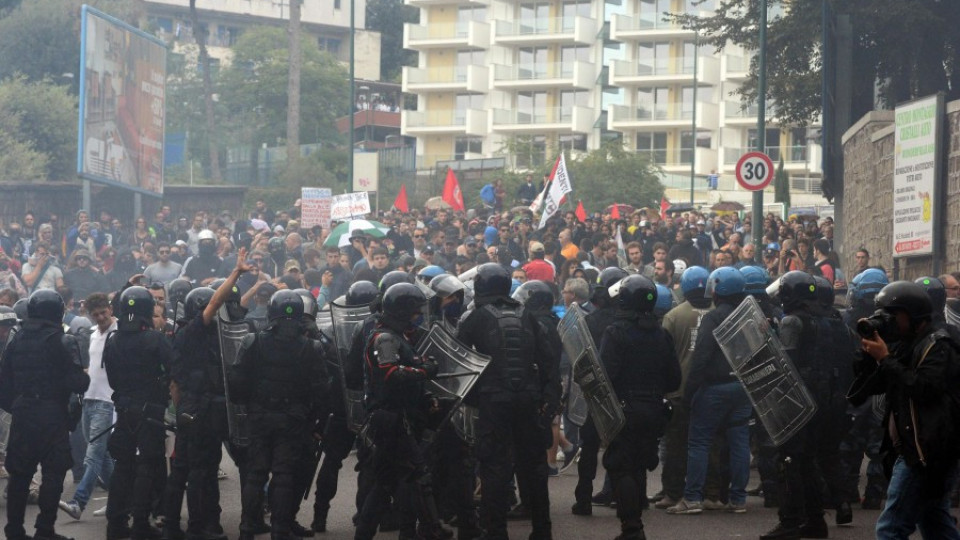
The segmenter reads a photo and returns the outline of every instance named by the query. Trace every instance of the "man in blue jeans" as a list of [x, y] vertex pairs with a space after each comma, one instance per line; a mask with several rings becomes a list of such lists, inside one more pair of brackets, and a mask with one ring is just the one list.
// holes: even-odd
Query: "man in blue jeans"
[[847, 397], [855, 407], [876, 393], [886, 396], [883, 426], [887, 427], [883, 444], [884, 449], [898, 454], [888, 486], [886, 504], [876, 525], [876, 538], [881, 539], [906, 539], [918, 528], [923, 539], [960, 539], [960, 533], [949, 511], [949, 496], [958, 478], [957, 460], [960, 455], [960, 433], [956, 426], [960, 396], [960, 364], [954, 343], [947, 332], [932, 322], [932, 304], [923, 286], [907, 281], [898, 281], [886, 285], [876, 296], [877, 313], [857, 323], [864, 355], [855, 367], [857, 377]]
[[[114, 406], [111, 400], [112, 390], [108, 384], [106, 372], [103, 366], [102, 355], [105, 342], [108, 335], [117, 329], [116, 320], [113, 316], [111, 305], [106, 295], [98, 293], [90, 296], [86, 301], [88, 311], [96, 326], [90, 337], [90, 361], [89, 374], [91, 383], [84, 397], [82, 424], [83, 433], [88, 441], [110, 429], [114, 421]], [[60, 501], [59, 508], [75, 519], [79, 519], [99, 479], [108, 486], [113, 469], [113, 461], [106, 450], [110, 435], [104, 434], [88, 445], [84, 460], [84, 473], [70, 502]]]
[[668, 514], [688, 515], [703, 513], [703, 488], [707, 474], [710, 447], [716, 435], [721, 429], [725, 430], [729, 453], [730, 482], [728, 512], [743, 514], [746, 510], [746, 487], [749, 477], [750, 450], [749, 445], [749, 420], [753, 409], [747, 395], [733, 373], [712, 332], [734, 311], [744, 298], [745, 277], [734, 267], [720, 267], [709, 275], [705, 295], [713, 298], [715, 308], [703, 316], [697, 335], [688, 375], [683, 394], [684, 403], [690, 411], [686, 481], [683, 498], [675, 505], [667, 509]]

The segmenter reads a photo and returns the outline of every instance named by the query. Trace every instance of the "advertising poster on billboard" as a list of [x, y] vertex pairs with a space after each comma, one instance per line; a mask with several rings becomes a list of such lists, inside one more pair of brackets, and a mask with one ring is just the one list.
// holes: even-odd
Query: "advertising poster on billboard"
[[165, 103], [166, 57], [167, 49], [161, 41], [112, 17], [83, 5], [81, 34], [80, 107], [78, 153], [78, 174], [86, 179], [126, 188], [145, 194], [159, 196], [163, 194], [163, 150]]
[[898, 105], [895, 111], [895, 163], [893, 187], [893, 257], [904, 257], [930, 255], [934, 253], [937, 240], [937, 225], [939, 218], [939, 171], [943, 109], [943, 96], [939, 94]]

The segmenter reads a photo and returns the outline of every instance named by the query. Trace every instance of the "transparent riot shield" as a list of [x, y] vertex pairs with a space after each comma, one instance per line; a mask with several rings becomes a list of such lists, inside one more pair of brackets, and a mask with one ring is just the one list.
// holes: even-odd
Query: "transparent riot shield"
[[604, 445], [610, 444], [625, 424], [625, 417], [620, 403], [599, 359], [599, 354], [585, 321], [583, 312], [574, 302], [566, 311], [558, 326], [558, 331], [566, 353], [572, 364], [573, 380], [579, 386], [598, 433]]
[[461, 403], [458, 407], [454, 408], [450, 416], [450, 422], [453, 426], [456, 433], [463, 441], [472, 446], [476, 443], [476, 425], [478, 418], [478, 408]]
[[244, 321], [228, 321], [225, 308], [221, 308], [218, 314], [217, 325], [223, 372], [229, 435], [231, 440], [236, 446], [243, 447], [250, 444], [250, 430], [248, 418], [245, 406], [232, 403], [230, 399], [230, 390], [228, 380], [228, 374], [237, 364], [240, 360], [239, 356], [242, 340], [249, 332], [249, 324]]
[[330, 306], [333, 304], [329, 304], [319, 311], [318, 312], [316, 318], [316, 323], [319, 330], [329, 339], [333, 340], [333, 324]]
[[354, 306], [349, 307], [331, 303], [329, 311], [331, 318], [331, 329], [333, 338], [337, 351], [337, 364], [335, 368], [338, 372], [338, 377], [342, 386], [345, 404], [347, 427], [354, 432], [359, 432], [366, 418], [366, 411], [364, 405], [364, 393], [362, 389], [351, 389], [346, 386], [346, 378], [344, 374], [344, 367], [349, 357], [354, 335], [362, 325], [364, 320], [371, 315], [370, 305]]
[[754, 298], [749, 296], [713, 332], [729, 364], [748, 395], [759, 418], [775, 445], [782, 445], [801, 429], [816, 413], [816, 404]]
[[[441, 325], [435, 323], [419, 344], [417, 352], [422, 358], [431, 358], [438, 363], [438, 372], [436, 376], [425, 383], [425, 388], [440, 400], [452, 402], [446, 417], [440, 425], [443, 426], [460, 408], [463, 398], [467, 395], [489, 363], [490, 357], [479, 353], [460, 342]], [[475, 417], [463, 418], [462, 427], [466, 430], [475, 423]], [[465, 417], [471, 411], [463, 411], [459, 414]]]
[[947, 301], [944, 310], [945, 319], [947, 323], [956, 327], [960, 328], [960, 299], [947, 299]]
[[589, 410], [587, 401], [579, 385], [575, 382], [571, 380], [569, 391], [567, 397], [567, 416], [571, 422], [578, 426], [583, 426], [588, 418]]

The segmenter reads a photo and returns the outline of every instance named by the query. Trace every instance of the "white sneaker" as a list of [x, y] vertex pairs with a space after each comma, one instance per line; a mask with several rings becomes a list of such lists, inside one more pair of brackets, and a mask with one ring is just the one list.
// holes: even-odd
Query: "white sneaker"
[[713, 511], [717, 511], [726, 510], [727, 506], [723, 503], [719, 501], [715, 500], [708, 499], [704, 499], [702, 506], [704, 510]]
[[82, 514], [82, 510], [77, 502], [73, 501], [69, 501], [69, 502], [61, 500], [58, 505], [60, 510], [64, 511], [66, 513], [75, 520], [79, 520]]
[[687, 515], [702, 514], [704, 507], [702, 503], [690, 501], [682, 498], [678, 504], [666, 509], [666, 513], [676, 515]]
[[97, 517], [102, 517], [106, 515], [106, 511], [107, 507], [105, 506], [101, 508], [95, 511], [94, 511], [93, 515]]

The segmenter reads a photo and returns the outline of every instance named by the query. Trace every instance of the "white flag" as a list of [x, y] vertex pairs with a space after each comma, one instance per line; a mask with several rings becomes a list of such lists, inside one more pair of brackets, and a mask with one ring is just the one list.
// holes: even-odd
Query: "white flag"
[[565, 163], [564, 153], [560, 153], [554, 175], [547, 191], [541, 220], [538, 228], [543, 228], [550, 217], [556, 213], [566, 194], [572, 191], [571, 183]]

